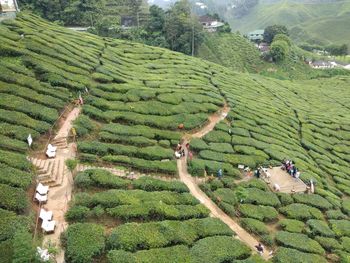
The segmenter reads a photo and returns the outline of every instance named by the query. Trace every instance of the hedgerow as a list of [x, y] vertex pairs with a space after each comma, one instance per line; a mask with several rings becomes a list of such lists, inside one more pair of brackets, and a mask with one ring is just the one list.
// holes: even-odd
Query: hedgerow
[[238, 201], [237, 200], [235, 193], [235, 192], [230, 189], [224, 188], [219, 188], [212, 193], [214, 198], [216, 198], [217, 203], [224, 202], [234, 206], [235, 205], [236, 205]]
[[292, 219], [283, 219], [279, 221], [279, 227], [281, 227], [284, 231], [298, 233], [302, 233], [305, 227], [305, 224], [301, 221], [296, 220]]
[[344, 248], [343, 247], [337, 240], [333, 238], [320, 236], [316, 236], [315, 239], [327, 252], [331, 252], [340, 249]]
[[313, 206], [320, 209], [325, 210], [333, 208], [332, 204], [331, 204], [324, 198], [318, 195], [314, 194], [310, 195], [302, 194], [295, 194], [297, 195], [293, 195], [294, 200], [299, 203], [302, 203], [308, 205]]
[[12, 139], [12, 138], [6, 136], [0, 135], [0, 148], [14, 151], [18, 152], [23, 153], [28, 149], [28, 144], [22, 141], [16, 139]]
[[174, 246], [163, 248], [159, 248], [139, 251], [133, 254], [134, 253], [127, 252], [123, 250], [111, 250], [108, 254], [108, 263], [134, 263], [138, 262], [151, 263], [174, 262], [191, 262], [190, 253], [189, 249], [185, 246], [181, 245], [176, 245], [178, 246]]
[[211, 236], [223, 235], [227, 235], [229, 236], [233, 234], [231, 230], [227, 226], [217, 219], [209, 218], [203, 219], [193, 219], [186, 221], [166, 221], [146, 223], [141, 224], [135, 223], [124, 224], [114, 229], [108, 239], [108, 246], [112, 249], [120, 249], [134, 252], [134, 251], [146, 249], [166, 247], [172, 245], [180, 245], [180, 244], [189, 246], [199, 239]]
[[346, 220], [329, 220], [331, 227], [336, 236], [346, 236], [350, 237], [350, 221]]
[[328, 210], [327, 212], [326, 210], [326, 214], [325, 212], [327, 218], [330, 219], [345, 219], [348, 217], [344, 214], [343, 214], [341, 210]]
[[216, 237], [209, 237], [202, 239], [195, 243], [191, 250], [191, 262], [197, 263], [202, 262], [211, 262], [216, 263], [233, 261], [237, 259], [245, 259], [249, 257], [252, 251], [245, 245], [238, 240], [232, 237], [224, 236], [218, 236]]
[[3, 208], [14, 211], [20, 212], [24, 211], [27, 207], [28, 206], [28, 202], [26, 196], [26, 192], [22, 189], [17, 188], [2, 184], [0, 184], [0, 207]]
[[342, 203], [342, 209], [344, 212], [345, 213], [349, 216], [350, 216], [350, 200], [343, 200]]
[[344, 249], [348, 252], [350, 252], [350, 237], [342, 237], [341, 239], [341, 243]]
[[13, 235], [18, 225], [19, 219], [18, 221], [18, 217], [15, 212], [5, 210], [0, 208], [0, 242], [8, 239], [13, 237]]
[[277, 207], [281, 205], [280, 201], [274, 193], [261, 190], [257, 188], [247, 188], [247, 197], [245, 200], [246, 203], [249, 203], [259, 205], [263, 205]]
[[305, 252], [319, 254], [323, 255], [325, 252], [323, 248], [315, 241], [309, 238], [305, 235], [303, 234], [280, 231], [276, 235], [276, 239], [277, 243], [287, 247], [292, 248]]
[[262, 221], [266, 221], [266, 222], [275, 220], [278, 216], [278, 213], [275, 208], [267, 206], [256, 205], [246, 204], [241, 204], [238, 208], [243, 217], [247, 217], [256, 219]]
[[309, 219], [306, 223], [310, 230], [309, 229], [310, 234], [314, 236], [318, 235], [326, 237], [333, 237], [335, 236], [334, 232], [330, 229], [327, 223], [321, 220]]
[[124, 220], [137, 219], [149, 220], [153, 219], [162, 220], [166, 219], [173, 220], [182, 220], [194, 218], [203, 218], [209, 216], [209, 211], [206, 207], [201, 204], [195, 205], [170, 205], [160, 202], [145, 202], [141, 204], [126, 205], [122, 205], [112, 208], [107, 208], [107, 212], [110, 216]]
[[18, 187], [25, 189], [31, 184], [33, 176], [31, 173], [26, 172], [13, 168], [10, 167], [4, 164], [0, 163], [0, 182], [11, 186]]
[[189, 190], [186, 186], [186, 185], [181, 182], [174, 181], [170, 182], [168, 182], [156, 179], [149, 177], [145, 176], [133, 181], [132, 184], [134, 188], [143, 190], [148, 191], [172, 191], [176, 192], [181, 193], [189, 192]]
[[10, 167], [16, 168], [25, 171], [30, 171], [31, 165], [24, 155], [12, 152], [11, 152], [0, 150], [0, 163], [3, 163], [9, 166]]
[[288, 218], [300, 220], [317, 219], [322, 219], [323, 216], [321, 211], [316, 208], [312, 207], [302, 204], [295, 203], [280, 208], [279, 211], [283, 214], [287, 216]]
[[283, 263], [288, 262], [299, 263], [310, 262], [327, 263], [327, 260], [322, 256], [315, 254], [301, 252], [295, 249], [287, 248], [283, 247], [279, 247], [274, 257], [273, 258], [273, 262], [276, 263]]
[[104, 228], [99, 225], [88, 223], [77, 223], [69, 226], [63, 238], [66, 247], [65, 252], [65, 257], [68, 262], [77, 263], [84, 263], [93, 262], [93, 258], [100, 255], [104, 251], [105, 245]]
[[28, 137], [28, 136], [30, 133], [33, 139], [34, 139], [38, 137], [39, 135], [39, 133], [33, 129], [17, 125], [15, 125], [3, 122], [4, 123], [0, 123], [0, 134], [23, 141], [24, 139]]
[[269, 230], [265, 225], [264, 223], [258, 220], [250, 218], [242, 218], [240, 221], [241, 225], [249, 232], [260, 235], [265, 235], [269, 234]]

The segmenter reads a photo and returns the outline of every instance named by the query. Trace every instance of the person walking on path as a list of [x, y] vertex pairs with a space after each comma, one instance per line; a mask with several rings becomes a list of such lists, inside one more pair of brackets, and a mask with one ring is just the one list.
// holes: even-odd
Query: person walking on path
[[260, 243], [256, 246], [255, 246], [260, 256], [264, 253], [264, 246]]

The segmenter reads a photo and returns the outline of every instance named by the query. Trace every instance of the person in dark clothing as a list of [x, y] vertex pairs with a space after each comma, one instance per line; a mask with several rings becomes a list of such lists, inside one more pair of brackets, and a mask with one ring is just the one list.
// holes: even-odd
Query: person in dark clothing
[[264, 251], [264, 248], [262, 244], [260, 243], [256, 246], [255, 246], [260, 256], [261, 255], [262, 255]]

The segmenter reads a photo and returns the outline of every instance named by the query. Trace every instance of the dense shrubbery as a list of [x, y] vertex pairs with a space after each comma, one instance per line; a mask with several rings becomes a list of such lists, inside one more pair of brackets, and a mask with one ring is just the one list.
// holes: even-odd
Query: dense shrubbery
[[296, 202], [301, 203], [308, 205], [313, 206], [317, 208], [325, 210], [330, 209], [333, 207], [326, 199], [318, 195], [314, 194], [310, 195], [302, 194], [297, 194], [292, 197], [294, 198]]
[[302, 221], [300, 221], [292, 219], [283, 219], [279, 222], [279, 226], [284, 230], [288, 232], [300, 233], [303, 232], [305, 225]]
[[303, 204], [299, 204], [295, 203], [296, 204], [291, 204], [286, 206], [279, 209], [280, 212], [285, 215], [289, 218], [300, 220], [315, 219], [322, 219], [322, 215], [321, 211], [316, 208], [311, 207]]
[[320, 236], [316, 236], [315, 239], [326, 251], [331, 252], [340, 249], [342, 249], [342, 246], [336, 239], [327, 237]]
[[33, 175], [30, 173], [19, 170], [0, 163], [0, 182], [3, 183], [7, 184], [11, 186], [18, 187], [25, 189], [31, 184]]
[[76, 177], [75, 178], [75, 182], [77, 186], [82, 187], [94, 186], [98, 187], [109, 188], [122, 189], [126, 189], [130, 183], [130, 181], [126, 179], [121, 178], [105, 170], [99, 169], [94, 169], [90, 170], [87, 170], [83, 172], [78, 173]]
[[180, 193], [189, 192], [188, 187], [187, 189], [186, 185], [181, 182], [174, 181], [170, 182], [159, 180], [149, 177], [145, 176], [133, 181], [132, 183], [133, 187], [139, 189], [147, 191], [162, 191], [160, 190], [168, 191], [172, 191]]
[[244, 217], [248, 217], [260, 220], [261, 221], [272, 221], [278, 218], [278, 213], [275, 208], [267, 206], [260, 206], [248, 204], [243, 204], [239, 206], [239, 211]]
[[346, 220], [329, 220], [331, 227], [333, 231], [336, 235], [337, 236], [346, 236], [350, 237], [350, 221]]
[[66, 245], [66, 250], [65, 257], [68, 262], [77, 263], [84, 263], [93, 262], [93, 257], [100, 255], [103, 251], [105, 246], [104, 227], [94, 224], [87, 223], [83, 224], [81, 223], [77, 223], [69, 226], [63, 238]]
[[245, 200], [246, 203], [250, 203], [254, 204], [270, 206], [277, 207], [281, 204], [279, 200], [275, 194], [271, 192], [263, 191], [259, 189], [255, 188], [247, 188], [247, 197]]
[[6, 209], [20, 212], [26, 209], [28, 204], [25, 191], [21, 189], [2, 184], [0, 184], [0, 207]]
[[217, 219], [207, 218], [205, 219], [195, 219], [181, 222], [179, 221], [167, 221], [139, 224], [135, 223], [125, 224], [113, 230], [108, 240], [108, 246], [113, 249], [121, 249], [129, 251], [134, 251], [144, 249], [157, 248], [166, 247], [170, 245], [179, 245], [181, 244], [190, 246], [196, 241], [201, 238], [219, 235], [227, 235], [229, 236], [233, 234], [231, 230], [227, 226]]
[[301, 252], [297, 250], [289, 248], [280, 247], [279, 249], [278, 247], [276, 254], [273, 259], [273, 262], [278, 263], [292, 262], [295, 263], [314, 262], [323, 263], [327, 263], [327, 261], [324, 257], [319, 255]]
[[305, 235], [303, 234], [280, 231], [276, 235], [276, 242], [284, 246], [300, 250], [301, 251], [310, 253], [323, 254], [325, 253], [324, 249], [315, 241], [309, 238]]
[[245, 245], [236, 239], [232, 237], [227, 237], [224, 236], [220, 237], [210, 237], [202, 239], [195, 243], [191, 250], [192, 263], [210, 262], [217, 263], [224, 262], [228, 262], [232, 261], [236, 259], [244, 259], [250, 256], [251, 250]]
[[335, 236], [334, 232], [330, 229], [327, 223], [321, 220], [309, 219], [306, 224], [310, 228], [310, 232], [313, 236], [320, 235], [326, 237], [333, 237]]

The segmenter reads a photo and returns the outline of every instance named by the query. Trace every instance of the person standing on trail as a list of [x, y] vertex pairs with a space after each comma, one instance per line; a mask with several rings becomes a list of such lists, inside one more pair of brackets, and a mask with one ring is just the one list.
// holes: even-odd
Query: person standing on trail
[[255, 246], [260, 256], [263, 254], [264, 250], [264, 246], [260, 243], [256, 246]]
[[218, 170], [218, 177], [221, 181], [223, 174], [223, 172], [221, 168]]

